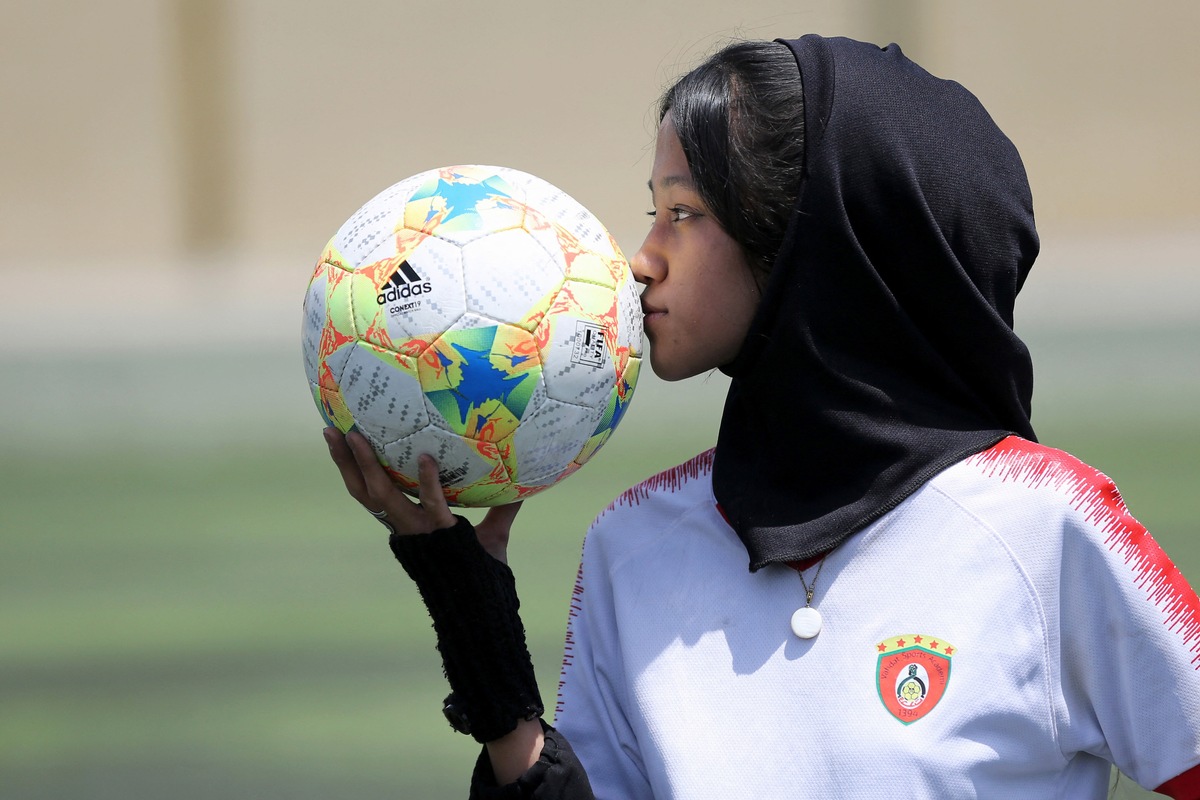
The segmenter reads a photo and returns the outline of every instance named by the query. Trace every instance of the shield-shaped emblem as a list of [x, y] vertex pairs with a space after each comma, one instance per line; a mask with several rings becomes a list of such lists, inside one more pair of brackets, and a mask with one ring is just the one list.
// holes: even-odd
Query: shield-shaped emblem
[[882, 704], [896, 719], [907, 725], [927, 715], [942, 700], [950, 675], [952, 658], [957, 649], [942, 639], [922, 634], [910, 634], [891, 638], [877, 644], [877, 687]]

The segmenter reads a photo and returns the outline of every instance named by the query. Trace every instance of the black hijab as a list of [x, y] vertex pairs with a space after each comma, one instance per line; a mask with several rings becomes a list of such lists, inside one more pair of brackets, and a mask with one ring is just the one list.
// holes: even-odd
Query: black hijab
[[827, 551], [891, 509], [944, 468], [1012, 433], [1031, 439], [1032, 360], [1012, 328], [1014, 302], [1038, 251], [1030, 191], [1018, 153], [974, 96], [957, 83], [935, 78], [902, 54], [900, 49], [812, 35], [784, 42], [794, 53], [805, 97], [806, 153], [798, 204], [742, 351], [724, 370], [732, 377], [716, 448], [713, 485], [717, 501], [749, 551], [751, 571], [770, 563], [809, 558]]

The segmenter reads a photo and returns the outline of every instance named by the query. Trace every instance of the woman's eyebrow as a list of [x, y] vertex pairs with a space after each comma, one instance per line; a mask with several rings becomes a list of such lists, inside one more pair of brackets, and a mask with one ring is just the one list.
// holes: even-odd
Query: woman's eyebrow
[[[662, 178], [658, 184], [658, 189], [666, 189], [672, 186], [681, 185], [689, 189], [694, 189], [694, 185], [691, 179], [690, 175], [669, 175]], [[653, 178], [646, 183], [653, 197], [655, 189]]]

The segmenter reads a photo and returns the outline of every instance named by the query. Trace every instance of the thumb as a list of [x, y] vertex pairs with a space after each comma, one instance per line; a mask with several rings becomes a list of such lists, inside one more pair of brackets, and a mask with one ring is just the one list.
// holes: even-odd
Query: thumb
[[489, 508], [481, 524], [491, 528], [499, 528], [506, 532], [510, 530], [513, 522], [519, 511], [523, 501], [516, 502]]
[[507, 563], [506, 553], [512, 525], [523, 503], [519, 501], [514, 503], [493, 507], [488, 510], [484, 518], [476, 527], [476, 532], [482, 546], [488, 553], [501, 562]]

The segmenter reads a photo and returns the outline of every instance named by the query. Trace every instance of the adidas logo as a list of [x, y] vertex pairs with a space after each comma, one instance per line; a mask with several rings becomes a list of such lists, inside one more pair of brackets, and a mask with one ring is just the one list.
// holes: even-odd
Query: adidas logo
[[431, 282], [422, 279], [411, 265], [405, 260], [399, 266], [377, 296], [377, 303], [380, 305], [414, 297], [431, 292]]

